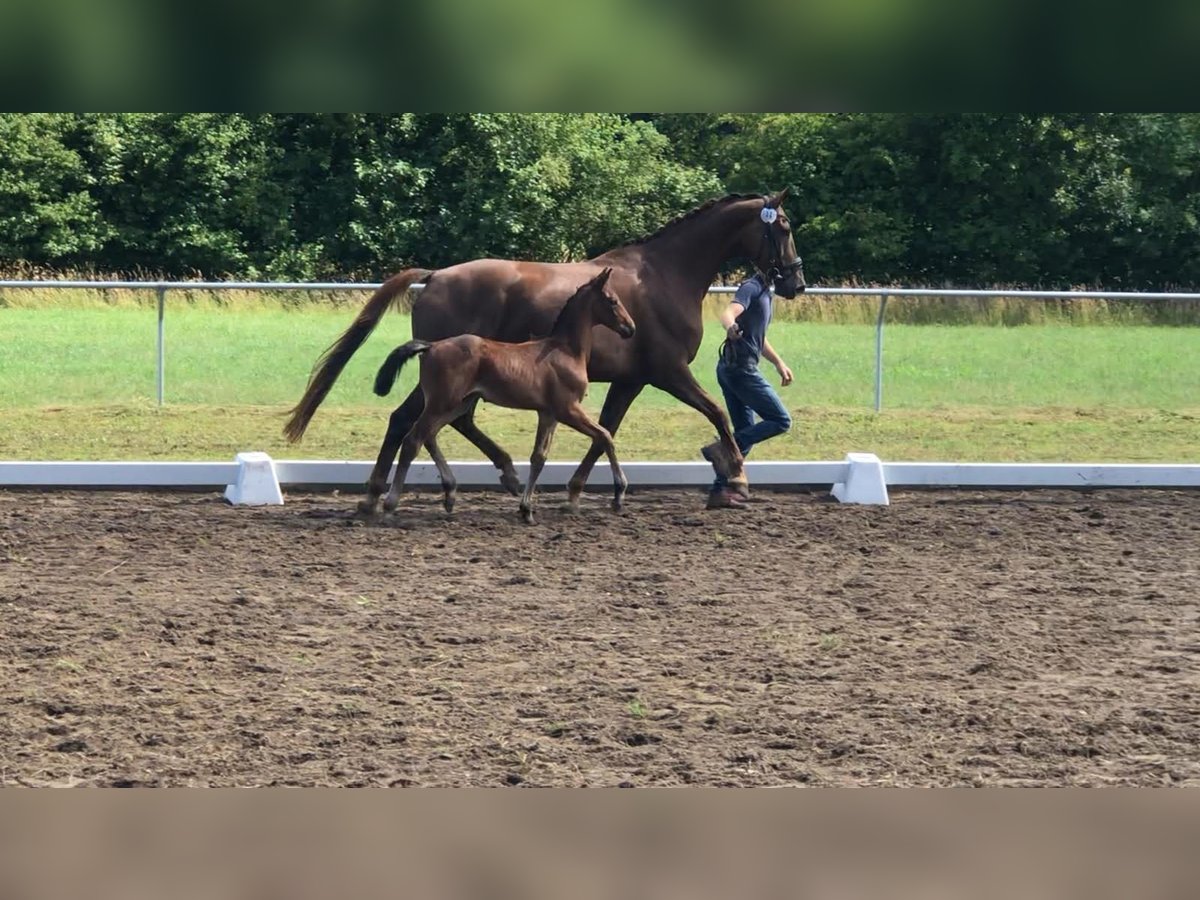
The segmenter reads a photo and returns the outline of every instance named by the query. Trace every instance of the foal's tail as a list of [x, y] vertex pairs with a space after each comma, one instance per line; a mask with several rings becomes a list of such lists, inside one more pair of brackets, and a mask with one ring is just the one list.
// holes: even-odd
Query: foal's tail
[[430, 342], [414, 339], [398, 347], [391, 352], [377, 373], [374, 385], [374, 392], [380, 396], [386, 396], [393, 387], [403, 365], [411, 358], [429, 350], [432, 345]]
[[390, 305], [395, 302], [415, 283], [433, 274], [431, 270], [411, 268], [398, 273], [388, 280], [375, 292], [344, 334], [318, 358], [306, 390], [300, 401], [290, 412], [290, 417], [282, 430], [290, 443], [297, 442], [303, 435], [312, 417], [351, 357], [371, 333]]

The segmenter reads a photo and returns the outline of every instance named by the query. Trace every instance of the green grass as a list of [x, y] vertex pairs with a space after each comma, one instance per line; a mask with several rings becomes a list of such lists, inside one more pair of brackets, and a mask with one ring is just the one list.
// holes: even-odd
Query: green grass
[[[885, 402], [888, 407], [1119, 407], [1176, 410], [1200, 404], [1200, 328], [1070, 326], [1058, 325], [1020, 327], [891, 325], [885, 329]], [[350, 308], [305, 307], [303, 312], [276, 308], [222, 309], [180, 306], [169, 310], [166, 319], [166, 397], [170, 404], [287, 405], [298, 400], [316, 356], [350, 323]], [[96, 309], [0, 309], [0, 407], [132, 403], [155, 397], [155, 316], [151, 308], [119, 307]], [[793, 367], [798, 381], [785, 398], [795, 405], [868, 407], [873, 399], [874, 331], [870, 326], [779, 322], [772, 327], [771, 340]], [[392, 400], [375, 398], [370, 389], [374, 371], [388, 350], [411, 336], [406, 316], [386, 316], [373, 337], [355, 356], [327, 401], [331, 405], [392, 406]], [[717, 391], [712, 366], [721, 335], [711, 324], [693, 369], [708, 390]], [[675, 400], [650, 390], [638, 403], [668, 408]], [[416, 366], [407, 368], [400, 386], [406, 392], [415, 380]]]
[[[857, 409], [794, 407], [792, 432], [756, 447], [751, 459], [841, 459], [850, 450], [869, 451], [891, 460], [1161, 462], [1200, 462], [1200, 408], [1185, 413], [1148, 410], [1007, 409], [885, 410], [880, 416]], [[0, 408], [0, 459], [232, 459], [239, 450], [264, 450], [276, 458], [374, 459], [387, 424], [386, 411], [346, 406], [320, 410], [302, 444], [289, 446], [280, 434], [285, 407], [170, 406], [161, 410], [145, 403], [133, 405]], [[702, 416], [677, 404], [663, 409], [638, 403], [632, 409], [618, 435], [617, 446], [621, 459], [700, 460], [698, 448], [712, 437]], [[487, 407], [481, 411], [480, 425], [517, 459], [528, 459], [537, 418], [530, 413]], [[581, 457], [587, 443], [572, 431], [560, 427], [550, 456], [557, 461]], [[483, 459], [480, 453], [448, 428], [440, 440], [450, 459]]]
[[[776, 322], [770, 337], [796, 373], [796, 384], [780, 392], [796, 418], [792, 434], [757, 447], [754, 458], [840, 458], [847, 450], [869, 449], [893, 459], [1196, 460], [1200, 454], [1200, 327], [1043, 325], [1017, 327], [888, 325], [885, 334], [884, 415], [872, 415], [874, 331], [870, 325]], [[155, 312], [142, 303], [46, 308], [0, 307], [0, 458], [230, 458], [238, 450], [263, 449], [277, 456], [373, 458], [391, 408], [416, 379], [411, 365], [391, 398], [375, 398], [370, 389], [375, 369], [389, 349], [410, 336], [406, 316], [391, 314], [355, 358], [318, 414], [303, 444], [291, 448], [279, 436], [285, 410], [300, 397], [314, 359], [349, 323], [362, 299], [335, 307], [316, 305], [169, 303], [166, 320], [166, 408], [155, 409]], [[617, 443], [624, 458], [693, 459], [710, 430], [701, 416], [656, 390], [647, 390], [634, 406]], [[528, 455], [535, 416], [529, 413], [485, 408], [481, 421], [519, 458]], [[713, 366], [720, 330], [711, 326], [693, 369], [707, 389], [717, 395]], [[582, 452], [583, 441], [561, 430], [552, 457], [569, 458]], [[444, 442], [453, 458], [480, 458], [454, 435]], [[598, 410], [607, 386], [595, 385], [587, 405]]]

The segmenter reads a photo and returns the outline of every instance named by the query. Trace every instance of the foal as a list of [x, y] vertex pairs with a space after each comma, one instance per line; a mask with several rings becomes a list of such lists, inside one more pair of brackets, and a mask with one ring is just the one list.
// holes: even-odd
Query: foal
[[[605, 286], [613, 269], [607, 268], [581, 286], [567, 301], [547, 338], [512, 345], [468, 334], [433, 342], [413, 340], [393, 350], [377, 373], [374, 389], [379, 396], [388, 394], [406, 360], [421, 353], [420, 386], [425, 398], [424, 410], [402, 442], [395, 478], [383, 506], [394, 511], [410, 465], [422, 444], [429, 450], [440, 475], [447, 513], [453, 509], [456, 481], [435, 440], [440, 429], [463, 414], [478, 397], [499, 406], [538, 411], [538, 427], [527, 484], [519, 505], [524, 522], [533, 523], [533, 492], [559, 421], [592, 438], [594, 448], [607, 453], [614, 479], [613, 509], [620, 511], [627, 483], [616, 456], [610, 432], [591, 419], [580, 404], [588, 386], [587, 368], [594, 326], [605, 325], [627, 340], [635, 333], [635, 324], [621, 301]], [[369, 500], [359, 503], [362, 510], [371, 513], [375, 505]]]

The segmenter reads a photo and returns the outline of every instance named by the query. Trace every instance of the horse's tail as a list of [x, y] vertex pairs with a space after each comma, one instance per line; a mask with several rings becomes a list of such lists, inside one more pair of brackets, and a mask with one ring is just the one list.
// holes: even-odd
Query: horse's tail
[[374, 385], [374, 393], [380, 396], [386, 396], [393, 387], [401, 369], [406, 362], [413, 357], [429, 350], [432, 345], [430, 342], [414, 339], [398, 347], [391, 352], [377, 373]]
[[415, 283], [433, 274], [432, 270], [411, 268], [398, 273], [388, 280], [375, 292], [347, 330], [318, 358], [304, 394], [296, 406], [290, 410], [290, 417], [282, 430], [290, 443], [298, 442], [303, 435], [311, 419], [351, 357], [371, 333], [390, 305], [395, 302]]

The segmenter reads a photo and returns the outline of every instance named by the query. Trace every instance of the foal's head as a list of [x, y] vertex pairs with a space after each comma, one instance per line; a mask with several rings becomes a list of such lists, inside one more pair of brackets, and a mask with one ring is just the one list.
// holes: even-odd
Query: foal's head
[[615, 292], [607, 286], [612, 270], [610, 266], [604, 269], [596, 276], [582, 285], [566, 303], [554, 328], [555, 333], [568, 327], [570, 322], [577, 321], [577, 316], [590, 316], [592, 326], [607, 326], [623, 338], [628, 339], [634, 335], [636, 327], [630, 314]]
[[605, 268], [602, 272], [588, 283], [587, 287], [596, 293], [592, 301], [595, 324], [608, 327], [627, 340], [635, 334], [636, 326], [630, 314], [615, 292], [606, 285], [612, 273], [612, 268]]

